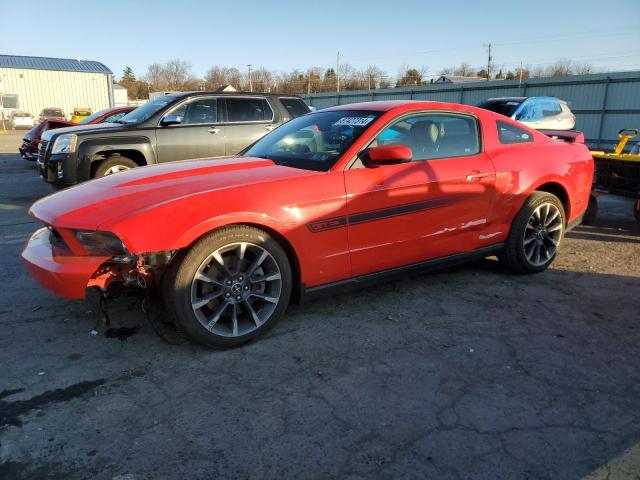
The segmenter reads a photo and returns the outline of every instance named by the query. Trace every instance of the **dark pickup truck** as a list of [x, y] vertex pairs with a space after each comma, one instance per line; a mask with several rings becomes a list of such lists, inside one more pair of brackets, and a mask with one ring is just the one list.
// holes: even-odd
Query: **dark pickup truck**
[[298, 97], [289, 95], [245, 93], [189, 92], [168, 95], [156, 98], [126, 115], [114, 123], [50, 130], [43, 135], [37, 161], [40, 174], [44, 180], [57, 186], [67, 186], [136, 167], [170, 161], [231, 155], [235, 155], [275, 128], [293, 118], [310, 112], [308, 106]]

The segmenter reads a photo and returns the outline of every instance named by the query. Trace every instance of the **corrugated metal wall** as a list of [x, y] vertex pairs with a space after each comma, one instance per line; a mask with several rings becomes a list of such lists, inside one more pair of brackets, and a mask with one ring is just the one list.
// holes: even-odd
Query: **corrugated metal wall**
[[443, 84], [420, 87], [373, 90], [369, 91], [350, 91], [337, 93], [322, 93], [302, 96], [309, 105], [319, 109], [341, 104], [356, 103], [370, 101], [411, 99], [460, 103], [475, 105], [488, 98], [506, 96], [554, 96], [570, 102], [571, 107], [577, 118], [577, 129], [584, 132], [590, 147], [601, 148], [608, 147], [617, 142], [617, 132], [623, 128], [640, 128], [640, 72], [619, 72], [578, 76], [532, 79], [524, 81], [520, 84], [516, 81], [496, 81], [460, 84]]
[[77, 72], [25, 69], [0, 68], [0, 74], [2, 78], [4, 87], [3, 94], [18, 94], [19, 109], [37, 116], [45, 107], [61, 107], [69, 116], [75, 107], [91, 108], [94, 112], [110, 107], [110, 90], [111, 86], [108, 74]]

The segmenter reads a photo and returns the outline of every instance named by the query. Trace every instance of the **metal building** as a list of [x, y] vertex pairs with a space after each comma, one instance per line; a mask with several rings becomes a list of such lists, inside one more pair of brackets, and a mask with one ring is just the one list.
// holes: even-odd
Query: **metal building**
[[62, 108], [67, 116], [76, 108], [89, 108], [94, 112], [114, 106], [112, 71], [103, 64], [96, 61], [24, 56], [4, 55], [0, 54], [0, 98], [5, 109], [26, 111], [36, 117], [44, 108], [51, 107]]

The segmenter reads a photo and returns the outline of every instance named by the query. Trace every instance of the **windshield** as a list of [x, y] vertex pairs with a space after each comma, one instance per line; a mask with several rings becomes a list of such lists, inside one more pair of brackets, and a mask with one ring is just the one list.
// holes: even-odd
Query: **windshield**
[[78, 122], [80, 124], [88, 124], [95, 120], [103, 115], [104, 115], [111, 111], [113, 109], [106, 109], [95, 113], [94, 114], [87, 117]]
[[62, 110], [52, 109], [45, 109], [44, 111], [43, 109], [43, 114], [47, 116], [64, 116]]
[[479, 108], [483, 108], [503, 115], [509, 117], [511, 117], [517, 108], [524, 100], [488, 100], [483, 102], [478, 105]]
[[158, 98], [143, 105], [127, 114], [117, 121], [117, 123], [121, 123], [130, 124], [143, 122], [147, 120], [176, 99], [176, 96], [170, 95], [166, 95]]
[[329, 170], [337, 160], [346, 150], [367, 128], [380, 114], [380, 112], [358, 111], [323, 111], [295, 118], [261, 139], [246, 151], [243, 155], [270, 159], [279, 164], [303, 169], [323, 171]]

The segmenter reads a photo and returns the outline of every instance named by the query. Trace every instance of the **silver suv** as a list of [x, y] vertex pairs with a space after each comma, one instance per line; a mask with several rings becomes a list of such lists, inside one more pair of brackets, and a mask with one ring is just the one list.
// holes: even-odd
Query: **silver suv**
[[478, 107], [493, 111], [509, 117], [535, 129], [558, 130], [571, 130], [575, 128], [575, 123], [576, 117], [571, 111], [567, 102], [554, 97], [540, 96], [533, 97], [507, 97], [491, 98], [479, 104]]

